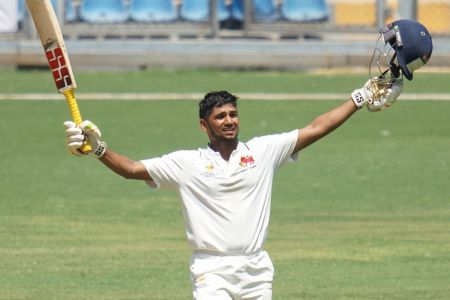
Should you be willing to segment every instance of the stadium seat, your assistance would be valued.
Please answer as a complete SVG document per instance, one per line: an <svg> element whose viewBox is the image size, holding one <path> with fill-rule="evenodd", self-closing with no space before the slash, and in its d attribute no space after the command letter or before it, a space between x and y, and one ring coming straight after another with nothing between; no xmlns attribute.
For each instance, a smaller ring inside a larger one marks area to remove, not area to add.
<svg viewBox="0 0 450 300"><path fill-rule="evenodd" d="M244 11L244 1L246 0L233 0L232 4L231 5L231 19L239 21L244 21L245 16Z"/></svg>
<svg viewBox="0 0 450 300"><path fill-rule="evenodd" d="M223 21L227 20L231 18L231 11L227 4L225 0L217 0L218 17L219 21Z"/></svg>
<svg viewBox="0 0 450 300"><path fill-rule="evenodd" d="M26 9L25 0L18 0L18 23L24 22L22 21L24 20L26 13Z"/></svg>
<svg viewBox="0 0 450 300"><path fill-rule="evenodd" d="M278 20L280 18L277 6L275 2L275 0L253 0L253 16L255 21L262 22L270 22Z"/></svg>
<svg viewBox="0 0 450 300"><path fill-rule="evenodd" d="M77 17L76 11L72 0L63 0L64 6L64 11L65 21L70 22L76 21ZM58 2L58 1L59 0L51 0L52 4L56 11L57 8Z"/></svg>
<svg viewBox="0 0 450 300"><path fill-rule="evenodd" d="M325 1L326 0L283 0L281 7L281 17L289 21L304 22L324 21L328 19L329 15L329 9Z"/></svg>
<svg viewBox="0 0 450 300"><path fill-rule="evenodd" d="M120 23L126 21L128 18L128 12L122 0L83 0L80 9L80 18L84 21L91 23Z"/></svg>
<svg viewBox="0 0 450 300"><path fill-rule="evenodd" d="M183 0L181 5L180 14L182 19L190 21L199 22L204 22L208 21L210 13L209 12L209 0Z"/></svg>
<svg viewBox="0 0 450 300"><path fill-rule="evenodd" d="M173 0L154 0L150 1L146 0L132 0L130 4L130 16L132 20L140 22L166 22L175 21L177 18L177 11L175 6Z"/></svg>
<svg viewBox="0 0 450 300"><path fill-rule="evenodd" d="M182 0L181 8L180 13L182 19L190 21L199 22L205 22L209 20L210 12L210 0ZM231 9L227 5L225 0L217 0L217 9L218 17L219 21L224 21L230 19L231 15Z"/></svg>
<svg viewBox="0 0 450 300"><path fill-rule="evenodd" d="M75 9L72 0L64 0L65 10L65 20L69 22L75 21L77 18L76 10ZM18 21L19 23L23 21L27 13L27 8L25 2L25 0L19 0L18 3ZM51 0L51 2L56 11L58 0Z"/></svg>
<svg viewBox="0 0 450 300"><path fill-rule="evenodd" d="M242 29L244 18L244 0L217 0L218 17L220 24L221 28L233 30Z"/></svg>
<svg viewBox="0 0 450 300"><path fill-rule="evenodd" d="M77 20L77 13L72 0L65 0L65 17L67 22L72 22Z"/></svg>

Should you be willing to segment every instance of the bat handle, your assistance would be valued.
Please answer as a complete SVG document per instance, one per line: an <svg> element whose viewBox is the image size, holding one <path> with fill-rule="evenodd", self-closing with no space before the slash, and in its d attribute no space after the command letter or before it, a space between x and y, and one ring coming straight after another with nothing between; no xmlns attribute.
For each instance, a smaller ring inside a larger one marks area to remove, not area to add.
<svg viewBox="0 0 450 300"><path fill-rule="evenodd" d="M77 125L81 124L83 120L82 119L74 93L74 89L70 89L63 92L63 93L65 97L73 120ZM85 155L92 151L92 148L90 144L86 141L80 149L81 153L85 154Z"/></svg>

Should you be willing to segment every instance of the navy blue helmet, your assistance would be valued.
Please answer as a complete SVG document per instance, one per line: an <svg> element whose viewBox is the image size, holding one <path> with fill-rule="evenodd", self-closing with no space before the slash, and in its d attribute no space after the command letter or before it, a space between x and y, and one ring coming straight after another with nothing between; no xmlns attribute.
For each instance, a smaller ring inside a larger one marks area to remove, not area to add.
<svg viewBox="0 0 450 300"><path fill-rule="evenodd" d="M398 78L402 74L409 80L413 80L413 72L427 63L431 56L433 48L432 39L430 34L424 25L414 20L406 19L401 19L388 24L381 28L379 32L383 39L385 46L390 45L394 52L392 56L389 60L389 69L391 72L393 77Z"/></svg>

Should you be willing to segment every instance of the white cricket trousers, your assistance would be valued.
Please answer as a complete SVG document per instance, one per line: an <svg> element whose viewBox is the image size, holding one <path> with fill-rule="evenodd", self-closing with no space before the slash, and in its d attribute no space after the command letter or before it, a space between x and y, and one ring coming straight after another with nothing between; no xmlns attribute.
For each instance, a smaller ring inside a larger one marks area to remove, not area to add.
<svg viewBox="0 0 450 300"><path fill-rule="evenodd" d="M228 256L214 255L203 253L194 253L191 258L190 269L190 274L193 290L193 299L198 300L272 300L272 285L274 273L274 268L271 259L266 251L260 251L258 253L246 256L238 256L232 255Z"/></svg>

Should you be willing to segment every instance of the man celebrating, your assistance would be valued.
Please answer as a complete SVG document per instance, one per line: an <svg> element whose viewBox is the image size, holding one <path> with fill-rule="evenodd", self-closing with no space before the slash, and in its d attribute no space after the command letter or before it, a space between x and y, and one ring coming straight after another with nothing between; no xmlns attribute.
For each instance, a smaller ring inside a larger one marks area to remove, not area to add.
<svg viewBox="0 0 450 300"><path fill-rule="evenodd" d="M200 127L208 135L209 143L205 148L194 150L181 150L156 158L139 161L132 160L109 149L101 139L100 129L88 120L77 126L74 122L65 122L68 149L75 155L82 155L78 149L84 145L86 139L93 148L92 152L104 165L125 178L143 180L153 188L167 188L177 191L181 198L186 236L193 253L190 268L194 299L203 300L245 299L264 300L272 299L273 265L263 246L267 235L270 212L272 182L275 171L286 162L296 160L298 152L339 127L360 108L367 107L369 111L379 111L392 105L401 93L403 84L402 77L412 80L414 71L428 62L432 51L431 37L423 25L412 20L399 20L385 26L379 31L383 41L382 48L373 52L379 68L381 59L385 59L389 66L387 70L368 80L361 89L355 89L348 101L314 119L311 123L302 128L283 133L256 137L244 143L238 139L240 124L237 106L237 97L225 91L208 93L199 104ZM385 45L389 46L395 51L390 51Z"/></svg>
<svg viewBox="0 0 450 300"><path fill-rule="evenodd" d="M72 122L65 122L68 147L73 154L81 155L78 149L83 145L86 136L93 149L92 153L105 165L118 174L126 178L144 180L153 188L167 188L175 190L181 196L186 236L193 253L190 268L194 299L272 299L273 265L268 255L263 249L268 229L271 199L272 182L275 171L287 161L295 161L298 152L337 128L361 107L366 106L373 112L393 103L401 93L403 80L396 80L384 88L382 98L376 99L371 88L373 81L369 79L363 88L353 91L351 99L336 108L319 116L305 127L284 133L257 137L243 143L238 138L240 125L237 104L237 97L225 91L208 93L199 104L200 127L208 135L209 143L205 148L194 150L181 150L156 158L139 161L132 160L109 149L101 139L100 129L88 120L77 126Z"/></svg>

